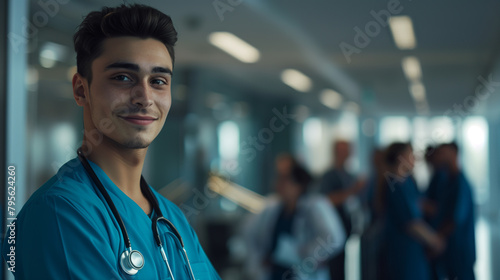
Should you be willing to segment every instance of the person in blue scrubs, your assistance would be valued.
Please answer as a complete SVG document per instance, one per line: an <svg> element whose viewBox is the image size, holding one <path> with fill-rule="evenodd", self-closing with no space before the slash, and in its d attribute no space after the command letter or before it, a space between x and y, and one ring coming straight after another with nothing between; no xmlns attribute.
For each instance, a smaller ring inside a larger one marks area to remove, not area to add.
<svg viewBox="0 0 500 280"><path fill-rule="evenodd" d="M458 146L454 143L448 143L440 146L436 155L438 163L445 168L445 176L441 183L437 188L433 197L437 206L436 214L432 216L432 225L446 240L447 245L443 255L436 260L436 266L439 272L438 279L456 279L471 280L475 279L473 268L476 258L475 244L474 215L474 206L473 202L472 189L464 174L460 169L458 163Z"/></svg>
<svg viewBox="0 0 500 280"><path fill-rule="evenodd" d="M170 17L153 8L141 5L124 6L105 8L88 14L74 36L78 72L73 77L73 93L77 104L83 108L84 120L84 138L81 151L112 201L128 233L132 249L140 252L144 256L143 267L134 275L130 275L121 267L120 258L126 247L118 219L94 181L77 157L61 167L57 174L32 195L17 217L15 235L15 244L4 243L3 252L4 259L14 249L16 258L14 264L8 266L17 279L169 279L192 279L191 271L196 279L220 279L199 243L197 236L179 208L156 192L147 183L141 186L142 170L148 147L162 129L171 105L170 89L174 58L174 46L177 36ZM159 236L164 248L168 266L154 238L156 233L152 229L153 218L157 216L160 211L173 226L164 221L157 222ZM159 203L155 205L146 193L153 195ZM184 256L182 241L189 260ZM175 227L181 238L176 235Z"/></svg>
<svg viewBox="0 0 500 280"><path fill-rule="evenodd" d="M421 196L417 187L416 183L411 175L414 167L414 157L411 145L404 143L394 143L387 148L385 158L388 170L385 175L387 185L385 209L386 214L384 252L384 279L393 280L424 280L431 279L431 272L427 255L437 255L441 253L444 247L443 241L439 237L424 221L422 212L419 206Z"/></svg>
<svg viewBox="0 0 500 280"><path fill-rule="evenodd" d="M425 158L426 162L429 166L432 173L430 181L428 186L424 194L425 202L423 205L423 209L427 219L435 228L434 222L435 222L433 217L435 216L437 209L436 203L438 200L438 195L443 187L444 187L448 179L448 171L446 167L438 160L439 153L441 146L434 147L430 146L426 148Z"/></svg>
<svg viewBox="0 0 500 280"><path fill-rule="evenodd" d="M440 197L443 193L443 190L446 190L449 179L449 173L446 167L438 158L442 146L428 146L425 152L425 160L431 172L431 177L428 186L423 195L423 199L421 205L425 220L434 230L438 231L438 222L436 218L436 215L438 211ZM436 280L443 278L439 275L444 275L443 269L440 263L440 258L434 256L430 261L432 273L432 279Z"/></svg>
<svg viewBox="0 0 500 280"><path fill-rule="evenodd" d="M365 180L358 180L346 170L346 164L351 154L351 144L343 140L337 140L332 144L333 152L333 167L324 174L321 179L319 185L319 190L321 194L325 195L336 209L336 211L340 214L345 231L348 239L352 231L353 221L358 216L352 215L347 206L347 201L351 199L355 199L363 190L366 186ZM346 255L344 249L341 253L337 255L330 260L330 276L332 280L341 280L345 279L345 263Z"/></svg>

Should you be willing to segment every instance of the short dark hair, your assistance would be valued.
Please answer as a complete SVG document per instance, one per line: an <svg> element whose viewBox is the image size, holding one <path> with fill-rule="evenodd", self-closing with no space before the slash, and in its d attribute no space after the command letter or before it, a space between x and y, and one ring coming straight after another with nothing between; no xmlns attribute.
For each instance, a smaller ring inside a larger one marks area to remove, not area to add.
<svg viewBox="0 0 500 280"><path fill-rule="evenodd" d="M152 38L162 42L166 47L174 64L174 46L177 40L177 33L173 25L171 18L158 10L148 6L137 4L128 6L124 5L116 7L103 7L101 11L94 11L88 14L79 26L73 38L75 50L77 55L77 72L91 82L92 78L91 65L94 60L101 55L103 40L110 38L128 36L143 38Z"/></svg>
<svg viewBox="0 0 500 280"><path fill-rule="evenodd" d="M388 166L392 167L396 166L399 162L400 160L400 156L402 156L405 151L412 148L410 144L408 143L399 142L395 142L388 146L385 152L385 161Z"/></svg>
<svg viewBox="0 0 500 280"><path fill-rule="evenodd" d="M302 193L306 193L313 178L312 177L306 169L300 164L295 161L294 166L293 166L290 174L290 178L296 183L300 186L301 190Z"/></svg>
<svg viewBox="0 0 500 280"><path fill-rule="evenodd" d="M437 147L429 145L429 146L426 147L424 155L426 161L428 162L432 161L432 160L435 155L435 154Z"/></svg>

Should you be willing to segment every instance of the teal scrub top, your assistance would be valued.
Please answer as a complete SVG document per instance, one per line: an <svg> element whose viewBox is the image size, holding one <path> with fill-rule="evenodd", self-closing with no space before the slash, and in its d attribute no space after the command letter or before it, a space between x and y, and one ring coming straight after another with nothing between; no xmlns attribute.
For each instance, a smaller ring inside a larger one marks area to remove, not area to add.
<svg viewBox="0 0 500 280"><path fill-rule="evenodd" d="M455 228L447 240L447 244L445 252L439 262L443 264L447 272L449 277L466 280L470 279L474 279L473 270L474 264L476 260L475 237L475 221L472 188L462 171L457 174L448 174L447 181L444 182L438 190L436 198L438 202L438 209L436 217L436 228L438 229L445 223L450 221L454 223Z"/></svg>
<svg viewBox="0 0 500 280"><path fill-rule="evenodd" d="M426 280L431 279L431 270L426 255L424 246L418 240L411 236L407 230L407 226L414 221L423 219L422 212L419 207L419 201L421 196L414 179L410 176L401 181L397 181L392 188L388 188L387 195L387 201L385 233L385 249L387 280Z"/></svg>
<svg viewBox="0 0 500 280"><path fill-rule="evenodd" d="M167 267L154 240L151 219L141 208L115 185L99 166L89 161L92 168L108 192L124 222L133 248L143 254L145 262L144 266L134 277L127 274L120 268L119 257L125 249L124 241L118 224L105 200L76 157L61 167L57 174L48 181L31 196L17 216L15 232L15 267L11 267L17 279L50 279L54 280L85 279L170 279ZM181 235L194 274L196 279L220 279L203 250L194 231L179 208L171 202L153 190L164 216L172 222ZM159 221L158 226L170 266L176 279L190 279L186 262L179 241L167 225ZM3 256L7 260L12 248L6 237L3 246Z"/></svg>

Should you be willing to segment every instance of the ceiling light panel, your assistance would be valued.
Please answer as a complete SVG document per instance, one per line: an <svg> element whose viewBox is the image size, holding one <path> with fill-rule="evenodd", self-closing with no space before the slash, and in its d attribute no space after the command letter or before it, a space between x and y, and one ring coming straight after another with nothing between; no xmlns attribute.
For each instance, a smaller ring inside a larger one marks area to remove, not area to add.
<svg viewBox="0 0 500 280"><path fill-rule="evenodd" d="M301 72L297 70L293 69L287 69L282 72L281 77L281 78L284 83L298 91L305 92L306 92L310 91L312 87L312 83L311 79Z"/></svg>
<svg viewBox="0 0 500 280"><path fill-rule="evenodd" d="M416 46L416 39L411 18L408 16L394 16L389 18L389 22L390 28L393 35L394 40L397 47L402 50L414 49Z"/></svg>
<svg viewBox="0 0 500 280"><path fill-rule="evenodd" d="M248 43L231 33L227 32L214 32L209 35L208 39L211 44L215 46L229 54L239 60L245 63L254 63L258 61L260 57L260 52L254 47Z"/></svg>

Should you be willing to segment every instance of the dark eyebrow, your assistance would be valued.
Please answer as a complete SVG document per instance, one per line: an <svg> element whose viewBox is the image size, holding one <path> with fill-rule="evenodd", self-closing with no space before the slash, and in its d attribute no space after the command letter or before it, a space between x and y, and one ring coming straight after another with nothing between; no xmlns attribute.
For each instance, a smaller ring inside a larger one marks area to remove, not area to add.
<svg viewBox="0 0 500 280"><path fill-rule="evenodd" d="M171 76L173 75L172 70L168 68L162 67L154 67L152 70L153 73L165 73L170 75Z"/></svg>
<svg viewBox="0 0 500 280"><path fill-rule="evenodd" d="M136 72L138 72L140 68L139 67L137 64L130 63L124 62L115 62L105 67L106 70L111 69L118 68L122 68L132 70Z"/></svg>
<svg viewBox="0 0 500 280"><path fill-rule="evenodd" d="M139 72L140 68L137 64L125 62L115 62L105 67L106 70L115 68L128 69L137 72ZM171 69L163 67L157 66L152 69L152 73L164 73L168 74L172 76L173 74Z"/></svg>

